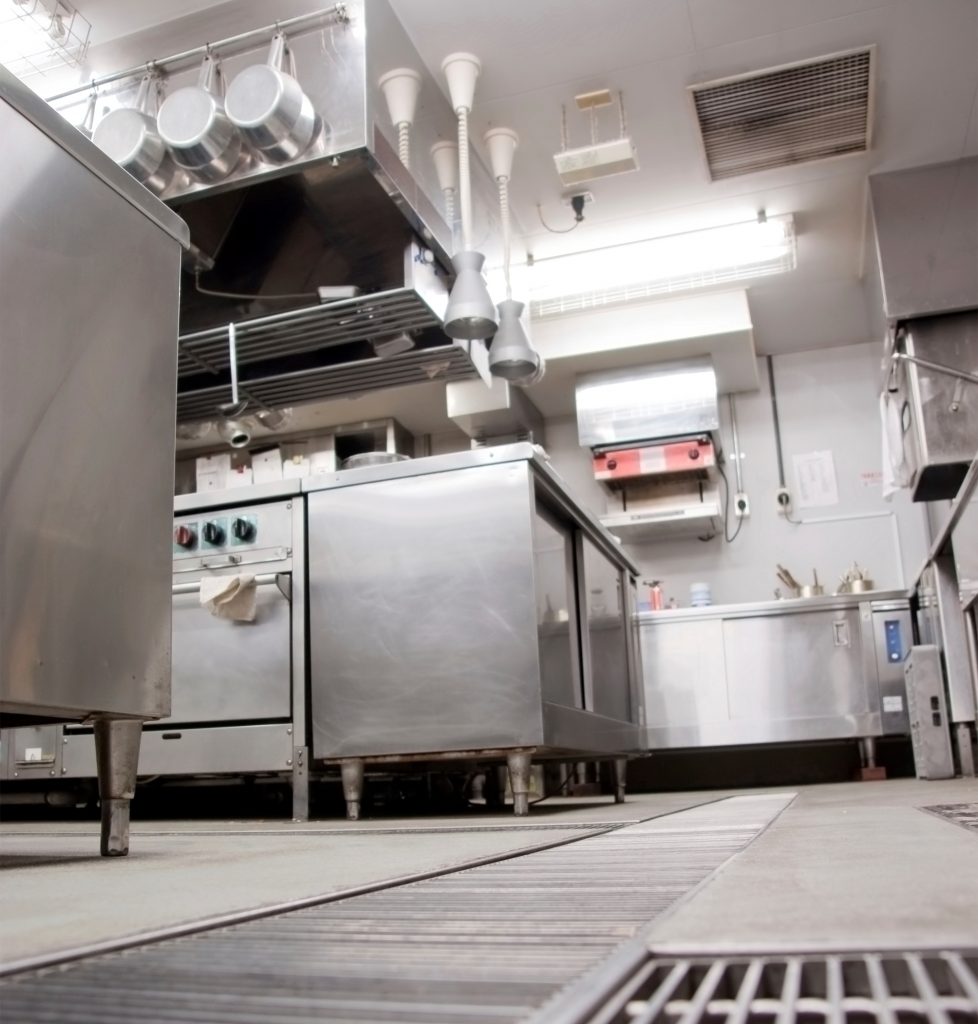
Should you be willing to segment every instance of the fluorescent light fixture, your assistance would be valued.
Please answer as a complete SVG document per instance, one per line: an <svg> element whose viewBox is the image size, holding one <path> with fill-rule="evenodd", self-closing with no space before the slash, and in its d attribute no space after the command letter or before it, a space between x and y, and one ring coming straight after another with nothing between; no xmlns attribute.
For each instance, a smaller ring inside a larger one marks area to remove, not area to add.
<svg viewBox="0 0 978 1024"><path fill-rule="evenodd" d="M527 270L533 317L538 318L748 280L794 270L798 262L793 217L788 214L685 233L608 246L589 251L538 259Z"/></svg>
<svg viewBox="0 0 978 1024"><path fill-rule="evenodd" d="M64 0L0 0L0 62L14 74L22 78L80 64L87 52L90 33L90 24Z"/></svg>

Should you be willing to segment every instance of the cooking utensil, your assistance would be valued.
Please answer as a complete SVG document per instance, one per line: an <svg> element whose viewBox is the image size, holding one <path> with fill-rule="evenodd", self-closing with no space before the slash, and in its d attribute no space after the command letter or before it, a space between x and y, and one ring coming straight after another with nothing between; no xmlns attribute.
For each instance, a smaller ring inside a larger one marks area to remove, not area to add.
<svg viewBox="0 0 978 1024"><path fill-rule="evenodd" d="M239 129L247 142L266 160L281 162L295 158L309 146L318 128L317 117L310 101L296 79L294 57L283 33L276 33L272 41L267 63L249 66L239 73L228 88L225 104L226 115ZM281 67L287 52L290 72L286 74Z"/></svg>
<svg viewBox="0 0 978 1024"><path fill-rule="evenodd" d="M173 176L174 166L164 143L158 132L156 119L151 110L158 99L161 80L157 74L147 74L142 78L134 107L119 108L102 117L91 136L94 143L136 179L153 192L159 194L165 191Z"/></svg>
<svg viewBox="0 0 978 1024"><path fill-rule="evenodd" d="M170 94L161 106L157 119L158 129L175 162L200 181L213 182L221 179L233 170L240 157L242 145L241 134L225 113L223 98L223 75L218 60L208 52L202 63L197 84L179 89Z"/></svg>
<svg viewBox="0 0 978 1024"><path fill-rule="evenodd" d="M796 591L800 591L801 586L789 571L779 564L776 566L779 579L788 587Z"/></svg>

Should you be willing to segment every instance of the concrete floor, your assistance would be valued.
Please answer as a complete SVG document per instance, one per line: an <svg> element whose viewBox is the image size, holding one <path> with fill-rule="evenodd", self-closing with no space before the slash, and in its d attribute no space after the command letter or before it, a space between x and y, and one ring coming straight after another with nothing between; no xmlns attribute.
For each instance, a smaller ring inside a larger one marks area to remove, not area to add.
<svg viewBox="0 0 978 1024"><path fill-rule="evenodd" d="M130 857L106 861L98 857L95 823L4 823L0 838L0 965L280 903L335 893L415 873L460 867L495 854L527 852L542 845L594 834L587 826L647 819L732 795L729 790L691 793L639 794L618 807L606 799L550 800L518 823L508 814L347 822L329 819L294 825L283 821L134 823ZM767 830L704 885L651 925L647 937L653 948L681 952L784 948L961 945L978 946L978 835L918 810L932 804L978 802L978 783L972 780L927 783L914 780L806 786Z"/></svg>

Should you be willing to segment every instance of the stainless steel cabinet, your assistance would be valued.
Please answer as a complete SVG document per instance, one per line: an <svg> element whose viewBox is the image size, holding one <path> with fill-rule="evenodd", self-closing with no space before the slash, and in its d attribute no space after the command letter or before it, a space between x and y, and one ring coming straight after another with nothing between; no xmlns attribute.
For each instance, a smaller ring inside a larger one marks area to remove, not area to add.
<svg viewBox="0 0 978 1024"><path fill-rule="evenodd" d="M637 749L640 700L629 647L634 567L609 535L578 506L532 445L518 444L351 471L308 482L310 676L313 755L318 759L343 762L351 815L357 812L363 760L507 759L514 776L514 793L526 800L520 781L531 757L615 757Z"/></svg>
<svg viewBox="0 0 978 1024"><path fill-rule="evenodd" d="M5 156L0 167L0 481L0 711L5 725L89 719L94 722L100 757L103 822L102 853L123 854L128 848L128 803L134 784L141 720L158 718L169 711L170 660L169 523L173 476L177 314L181 247L188 239L184 223L4 69L0 68L0 131Z"/></svg>
<svg viewBox="0 0 978 1024"><path fill-rule="evenodd" d="M875 736L909 731L902 668L913 640L908 598L903 595L864 595L663 612L640 615L649 748L715 746Z"/></svg>

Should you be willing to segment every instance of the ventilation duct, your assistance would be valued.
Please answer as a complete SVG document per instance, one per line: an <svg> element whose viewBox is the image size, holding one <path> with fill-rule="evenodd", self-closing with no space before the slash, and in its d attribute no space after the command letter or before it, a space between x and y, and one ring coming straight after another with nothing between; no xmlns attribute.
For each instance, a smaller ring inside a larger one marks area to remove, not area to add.
<svg viewBox="0 0 978 1024"><path fill-rule="evenodd" d="M710 176L713 181L840 156L869 151L873 94L874 47L870 46L807 61L690 86Z"/></svg>

